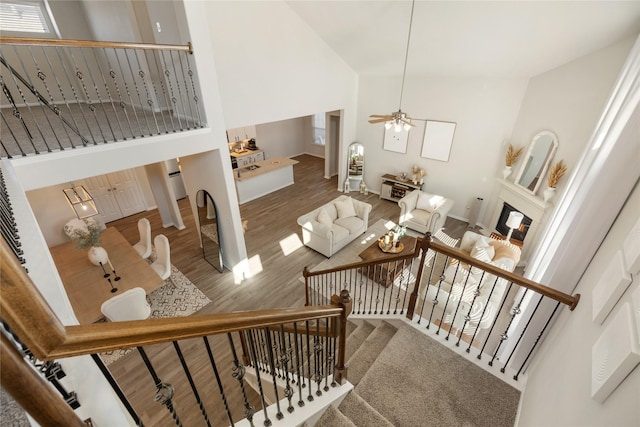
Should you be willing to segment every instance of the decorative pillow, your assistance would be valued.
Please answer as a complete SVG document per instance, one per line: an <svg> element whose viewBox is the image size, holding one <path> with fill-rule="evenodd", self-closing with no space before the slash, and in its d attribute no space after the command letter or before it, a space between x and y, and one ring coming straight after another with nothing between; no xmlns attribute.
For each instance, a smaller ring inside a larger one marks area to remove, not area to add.
<svg viewBox="0 0 640 427"><path fill-rule="evenodd" d="M421 192L418 197L416 204L416 209L424 210L430 212L435 209L435 205L434 200L437 196Z"/></svg>
<svg viewBox="0 0 640 427"><path fill-rule="evenodd" d="M470 256L485 262L491 262L495 255L495 248L486 242L482 241L478 241L478 242L470 252ZM485 253L490 259L486 260ZM479 252L484 249L484 253Z"/></svg>
<svg viewBox="0 0 640 427"><path fill-rule="evenodd" d="M356 216L355 208L354 207L352 198L350 197L343 200L335 200L334 204L337 210L339 219L351 217Z"/></svg>
<svg viewBox="0 0 640 427"><path fill-rule="evenodd" d="M323 208L325 207L321 208L318 214L317 219L318 222L324 225L331 226L332 224L331 218L329 214L325 208Z"/></svg>

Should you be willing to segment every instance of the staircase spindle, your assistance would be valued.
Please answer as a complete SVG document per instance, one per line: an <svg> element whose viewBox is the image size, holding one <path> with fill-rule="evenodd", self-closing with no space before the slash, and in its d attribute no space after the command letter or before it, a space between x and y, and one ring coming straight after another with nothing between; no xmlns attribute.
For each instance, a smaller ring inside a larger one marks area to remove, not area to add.
<svg viewBox="0 0 640 427"><path fill-rule="evenodd" d="M273 388L276 404L277 411L276 414L276 418L280 420L284 417L280 407L278 390L277 383L277 377L276 356L274 356L274 341L268 328L269 327L264 328L265 332L268 353L269 363L271 370Z"/></svg>
<svg viewBox="0 0 640 427"><path fill-rule="evenodd" d="M211 348L209 341L207 336L202 336L208 356L209 361L211 365L218 387L219 392L229 421L229 426L233 427L234 425L233 419L231 414L230 409L226 395L216 363Z"/></svg>
<svg viewBox="0 0 640 427"><path fill-rule="evenodd" d="M259 393L265 419L264 424L266 426L270 426L271 422L268 416L266 400L265 399L265 393L263 389L260 373L258 366L256 349L256 345L252 336L250 335L248 338L249 349L250 349L252 359L254 360L254 366L257 384L259 389ZM274 382L275 384L275 377Z"/></svg>
<svg viewBox="0 0 640 427"><path fill-rule="evenodd" d="M244 378L246 371L245 366L239 361L231 333L227 333L230 349L232 353L233 362L232 375L238 382L243 397L244 405L244 416L249 422L251 427L255 427L253 421L253 417L255 413L255 408L250 404L244 385ZM244 335L244 340L249 348L249 352L251 353L249 342L252 338L247 334Z"/></svg>
<svg viewBox="0 0 640 427"><path fill-rule="evenodd" d="M288 404L287 411L291 414L294 410L292 403L292 398L294 393L290 383L289 370L288 361L289 363L291 353L287 347L285 339L284 325L281 324L279 329L280 341L282 346L281 349L282 358L281 361L284 373L285 373L285 379L286 383L284 391L284 396L288 399Z"/></svg>
<svg viewBox="0 0 640 427"><path fill-rule="evenodd" d="M192 391L206 424L210 427L211 425L206 411L197 388L190 371L180 347L177 341L173 341L172 343L179 359L184 372L190 385Z"/></svg>
<svg viewBox="0 0 640 427"><path fill-rule="evenodd" d="M301 375L301 371L304 367L301 364L301 355L302 353L300 348L299 343L300 338L298 333L297 322L293 323L294 338L295 352L296 358L295 356L296 361L295 365L296 371L297 382L299 398L298 403L297 401L299 407L303 407L305 404L304 402L302 390L305 384L303 375Z"/></svg>
<svg viewBox="0 0 640 427"><path fill-rule="evenodd" d="M137 349L154 382L156 389L156 393L154 400L165 406L171 415L176 425L180 427L182 426L180 419L173 405L172 400L174 394L174 390L171 384L165 383L161 381L151 363L145 351L142 347L137 347Z"/></svg>

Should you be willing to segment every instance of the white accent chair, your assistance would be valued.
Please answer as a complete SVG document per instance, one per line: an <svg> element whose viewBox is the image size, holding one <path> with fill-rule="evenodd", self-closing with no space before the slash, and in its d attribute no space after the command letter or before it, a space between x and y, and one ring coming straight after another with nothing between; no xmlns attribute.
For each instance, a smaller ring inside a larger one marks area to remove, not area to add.
<svg viewBox="0 0 640 427"><path fill-rule="evenodd" d="M171 277L170 247L168 238L162 234L158 234L154 239L154 244L156 251L156 260L151 264L151 268L158 274L161 279L165 280Z"/></svg>
<svg viewBox="0 0 640 427"><path fill-rule="evenodd" d="M151 313L151 309L146 297L146 293L144 289L140 287L136 287L113 297L104 302L101 306L101 311L108 320L114 322L119 321L142 320L147 319Z"/></svg>
<svg viewBox="0 0 640 427"><path fill-rule="evenodd" d="M406 195L398 201L401 211L399 221L400 224L421 233L425 233L430 232L432 235L443 228L447 218L448 213L453 206L454 201L445 197L428 193L418 190L414 190Z"/></svg>
<svg viewBox="0 0 640 427"><path fill-rule="evenodd" d="M297 221L302 228L303 243L307 246L326 256L330 257L367 230L368 226L368 218L372 208L370 204L357 200L345 195L342 195L332 201L325 204L304 215L300 216Z"/></svg>
<svg viewBox="0 0 640 427"><path fill-rule="evenodd" d="M148 259L152 252L151 230L150 221L146 218L141 218L138 222L138 228L140 237L140 241L132 246L139 254L143 259Z"/></svg>

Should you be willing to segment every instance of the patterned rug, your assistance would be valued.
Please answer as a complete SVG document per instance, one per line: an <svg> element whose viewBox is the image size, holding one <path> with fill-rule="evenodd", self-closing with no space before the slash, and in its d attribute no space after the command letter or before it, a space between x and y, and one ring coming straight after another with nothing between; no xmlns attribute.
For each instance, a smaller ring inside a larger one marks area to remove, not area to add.
<svg viewBox="0 0 640 427"><path fill-rule="evenodd" d="M176 267L172 265L172 271L171 278L166 280L164 285L147 295L147 299L151 307L151 313L150 318L157 318L180 317L191 315L212 301L206 296L185 276ZM118 350L102 353L100 355L105 364L108 365L133 351L134 348L123 350Z"/></svg>

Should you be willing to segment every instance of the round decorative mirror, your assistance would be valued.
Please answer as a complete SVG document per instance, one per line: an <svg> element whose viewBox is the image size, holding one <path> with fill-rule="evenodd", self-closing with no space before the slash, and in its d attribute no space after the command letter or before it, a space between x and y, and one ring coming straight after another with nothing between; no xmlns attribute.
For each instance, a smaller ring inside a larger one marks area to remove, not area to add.
<svg viewBox="0 0 640 427"><path fill-rule="evenodd" d="M524 161L515 181L516 184L536 194L542 182L546 172L558 146L558 138L553 132L547 131L542 131L535 135L524 158Z"/></svg>
<svg viewBox="0 0 640 427"><path fill-rule="evenodd" d="M360 186L363 181L364 171L364 147L362 143L353 142L348 149L348 164L347 173L348 171L347 179L349 183L350 190L359 190Z"/></svg>
<svg viewBox="0 0 640 427"><path fill-rule="evenodd" d="M217 212L215 204L210 194L204 190L198 190L196 197L196 202L198 209L198 218L200 229L203 253L204 259L222 273L223 269L222 253L220 245L219 230L217 219Z"/></svg>

